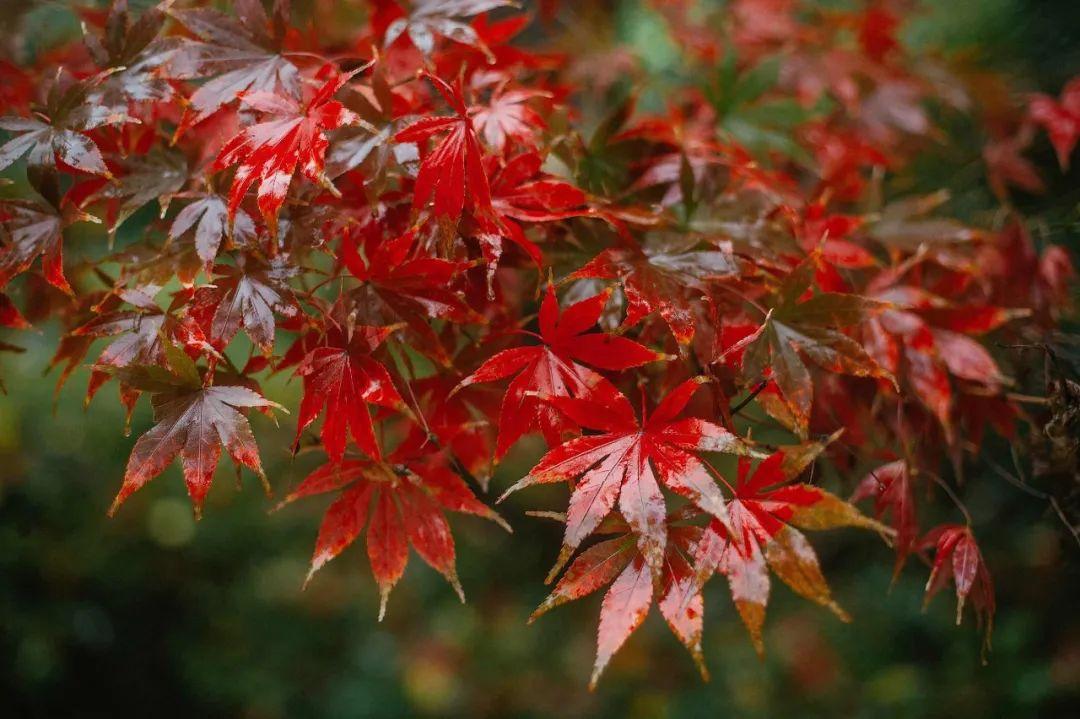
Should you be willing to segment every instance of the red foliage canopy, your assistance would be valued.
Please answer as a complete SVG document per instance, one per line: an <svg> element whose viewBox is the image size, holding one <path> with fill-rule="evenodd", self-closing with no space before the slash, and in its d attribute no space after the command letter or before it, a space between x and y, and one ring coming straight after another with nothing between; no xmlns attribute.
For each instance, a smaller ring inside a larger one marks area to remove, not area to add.
<svg viewBox="0 0 1080 719"><path fill-rule="evenodd" d="M539 431L549 450L511 490L539 483L568 484L563 546L548 581L568 567L537 614L611 584L602 602L595 679L654 603L701 666L703 585L721 573L759 651L771 572L792 589L844 618L803 531L845 526L871 528L897 551L897 572L911 554L932 556L928 597L951 579L989 628L995 606L991 580L970 524L923 529L917 507L937 486L942 455L960 468L989 428L1011 437L1023 416L992 338L1052 329L1073 270L1062 248L1037 249L1018 216L997 232L941 216L946 195L898 196L883 179L902 173L933 132L930 107L959 114L969 103L963 79L913 59L897 38L899 2L871 2L856 12L803 13L794 1L735 0L724 15L697 17L681 2L650 3L684 50L685 84L665 86L664 103L626 99L620 68L636 79L640 71L624 53L586 56L507 0L378 0L362 25L335 29L324 43L314 29L334 25L319 2L314 17L292 20L288 1L238 0L232 14L166 2L137 15L118 0L108 13L85 13L86 41L59 47L24 68L6 64L0 169L25 166L27 179L0 204L0 323L17 331L54 316L66 330L53 362L64 366L61 385L101 338L86 399L113 380L129 412L143 393L151 397L156 424L136 440L113 510L179 457L196 513L201 508L223 448L236 463L263 473L247 410L284 410L259 385L274 371L302 378L294 451L325 453L327 462L288 492L286 501L339 490L318 531L312 573L366 532L367 553L384 601L404 571L410 545L461 593L447 509L504 522L473 491L526 435ZM1057 99L1041 96L1012 112L1019 130L987 144L987 183L1005 200L1011 187L1037 191L1042 179L1021 152L1041 125L1065 168L1080 134L1080 86L1074 80ZM874 520L814 482L868 471L852 501L873 500ZM85 223L102 223L121 244L111 249ZM552 46L518 42L526 22Z"/></svg>

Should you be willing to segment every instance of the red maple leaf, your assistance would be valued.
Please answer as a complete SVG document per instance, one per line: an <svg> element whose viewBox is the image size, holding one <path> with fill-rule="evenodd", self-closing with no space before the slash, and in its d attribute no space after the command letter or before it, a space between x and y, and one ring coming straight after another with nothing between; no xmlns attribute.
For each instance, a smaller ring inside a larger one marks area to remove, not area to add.
<svg viewBox="0 0 1080 719"><path fill-rule="evenodd" d="M1080 78L1074 78L1062 89L1059 100L1043 95L1038 95L1030 102L1029 113L1032 120L1046 129L1062 169L1068 169L1072 152L1080 138Z"/></svg>
<svg viewBox="0 0 1080 719"><path fill-rule="evenodd" d="M558 410L543 401L539 397L590 397L597 395L609 400L619 395L605 378L582 363L606 370L620 371L665 358L664 354L655 352L625 337L601 333L586 333L597 321L610 295L606 292L571 305L561 313L553 287L549 285L541 306L538 337L544 344L511 348L495 354L458 385L463 388L475 383L495 381L516 374L507 391L500 410L496 457L501 458L522 435L534 429L540 429L551 446L558 444L564 432L572 428Z"/></svg>
<svg viewBox="0 0 1080 719"><path fill-rule="evenodd" d="M405 414L409 412L385 367L370 355L397 327L377 327L357 326L348 329L332 325L319 345L310 350L299 363L295 373L303 378L304 392L300 407L294 449L298 446L301 432L314 421L325 407L326 415L320 434L326 454L335 462L343 459L348 433L352 436L358 447L371 458L379 460L381 456L368 406L372 404L392 409Z"/></svg>
<svg viewBox="0 0 1080 719"><path fill-rule="evenodd" d="M890 530L863 515L854 507L821 488L805 483L790 483L824 450L824 443L810 443L776 452L761 462L751 475L749 458L740 458L734 496L728 505L729 527L714 519L707 527L695 552L698 582L702 583L717 570L726 575L736 607L760 655L764 650L761 635L769 592L769 568L797 594L828 608L846 622L849 617L833 599L812 547L798 528L815 530L846 526L870 528L888 534Z"/></svg>
<svg viewBox="0 0 1080 719"><path fill-rule="evenodd" d="M249 425L241 410L248 408L284 408L245 386L205 385L190 357L170 343L164 343L169 369L153 366L131 366L115 371L123 383L151 394L156 424L137 440L128 462L121 488L109 510L110 516L133 493L159 474L178 456L181 460L185 482L197 517L201 515L201 508L224 446L235 463L249 467L259 475L268 493L269 487L264 476L257 447Z"/></svg>
<svg viewBox="0 0 1080 719"><path fill-rule="evenodd" d="M881 521L887 512L890 516L890 523L895 533L894 546L896 553L896 560L894 568L894 578L898 575L911 552L915 550L919 532L916 503L912 483L912 475L907 462L903 460L897 460L878 467L867 474L857 487L851 498L852 503L868 499L874 499L874 516Z"/></svg>
<svg viewBox="0 0 1080 719"><path fill-rule="evenodd" d="M440 453L421 453L416 445L407 442L382 461L349 459L324 465L311 473L284 499L280 506L306 496L344 489L327 510L320 527L307 579L357 539L367 525L367 553L380 593L379 620L384 617L389 593L405 571L410 543L424 561L444 576L464 602L464 593L456 575L454 542L445 515L446 510L486 517L509 529L499 515L479 501L465 482L447 466L445 459Z"/></svg>
<svg viewBox="0 0 1080 719"><path fill-rule="evenodd" d="M331 75L303 104L289 97L261 91L242 96L242 102L253 110L264 114L264 120L243 130L223 147L213 165L214 172L236 165L235 175L229 194L229 218L234 217L248 189L258 180L258 206L270 229L270 237L276 239L277 218L297 167L304 176L333 194L338 193L324 173L326 151L330 143L324 132L359 122L359 118L332 97L355 73L340 74L329 65L319 73Z"/></svg>
<svg viewBox="0 0 1080 719"><path fill-rule="evenodd" d="M531 223L555 221L592 214L586 205L587 197L581 190L567 182L541 173L543 158L539 152L527 151L508 159L503 166L494 171L491 181L492 207L499 220L494 227L485 227L478 237L488 268L489 291L497 265L503 250L502 239L507 238L521 248L539 268L542 264L542 255L538 246L527 238L519 222Z"/></svg>
<svg viewBox="0 0 1080 719"><path fill-rule="evenodd" d="M659 597L659 609L670 629L690 652L703 677L708 678L701 647L705 604L690 561L702 531L700 527L671 525L667 531L668 539L664 554L662 575L659 585L655 582L650 566L625 522L615 519L605 523L601 532L622 535L601 541L585 550L569 566L551 593L530 616L529 623L555 607L581 598L610 585L603 599L597 636L597 655L589 686L594 689L608 662L644 620L655 598Z"/></svg>
<svg viewBox="0 0 1080 719"><path fill-rule="evenodd" d="M929 531L920 543L923 548L933 548L935 553L932 569L926 586L925 604L929 602L951 579L955 585L957 598L956 623L960 625L966 600L970 597L979 626L984 630L984 653L989 647L996 607L993 583L970 527L962 525L941 525Z"/></svg>
<svg viewBox="0 0 1080 719"><path fill-rule="evenodd" d="M388 240L383 237L383 229L378 223L369 223L358 227L354 226L345 229L340 247L339 258L352 276L364 283L356 292L360 320L369 324L399 321L405 322L415 348L441 364L449 365L450 352L430 325L430 319L442 319L457 323L482 323L484 318L471 309L454 289L455 281L467 267L465 263L429 256L418 245L416 231L411 229L398 237Z"/></svg>
<svg viewBox="0 0 1080 719"><path fill-rule="evenodd" d="M697 453L706 452L748 453L750 449L732 433L713 423L699 418L676 419L705 380L696 377L674 388L648 416L644 410L640 423L627 399L622 394L590 398L548 397L544 399L580 425L603 433L578 437L550 450L525 477L505 492L499 502L513 492L535 484L573 481L562 551L547 579L551 581L583 540L593 533L618 502L619 511L637 537L639 546L655 576L660 576L667 537L666 504L660 489L661 485L693 502L697 507L726 524L728 515L723 494Z"/></svg>
<svg viewBox="0 0 1080 719"><path fill-rule="evenodd" d="M491 193L480 147L464 98L460 80L452 87L442 80L424 71L421 75L429 79L456 114L448 117L435 116L418 120L394 135L393 142L423 144L435 135L446 133L433 149L423 156L413 189L413 207L417 212L432 203L432 212L439 221L447 225L456 225L465 206L466 194L470 198L473 209L480 218L493 222Z"/></svg>
<svg viewBox="0 0 1080 719"><path fill-rule="evenodd" d="M704 304L703 300L709 293L709 281L735 275L738 271L738 262L729 252L713 249L696 249L697 238L672 242L667 237L641 247L622 247L605 250L570 275L569 279L616 279L621 283L626 300L626 312L623 327L633 327L655 312L662 318L679 344L688 345L693 339L696 326L694 309Z"/></svg>

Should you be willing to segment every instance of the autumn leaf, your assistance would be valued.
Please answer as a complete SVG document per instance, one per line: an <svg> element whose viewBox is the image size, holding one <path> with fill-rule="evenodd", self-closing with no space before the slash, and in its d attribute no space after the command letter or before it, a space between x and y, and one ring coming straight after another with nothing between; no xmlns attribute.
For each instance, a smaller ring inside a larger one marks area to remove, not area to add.
<svg viewBox="0 0 1080 719"><path fill-rule="evenodd" d="M695 334L694 305L700 305L703 298L709 294L708 281L736 275L739 270L738 262L732 255L721 250L695 248L699 243L696 238L677 238L667 237L641 248L612 248L604 251L579 269L569 275L568 279L617 279L621 284L626 300L626 314L622 324L625 328L635 326L654 313L659 314L679 344L688 346Z"/></svg>
<svg viewBox="0 0 1080 719"><path fill-rule="evenodd" d="M279 94L283 99L296 97L300 91L299 69L280 52L281 38L270 34L271 24L259 0L238 0L234 5L238 17L232 17L212 8L170 8L168 12L201 41L185 43L167 63L166 74L176 78L211 77L190 96L176 133L177 138L193 126L205 120L222 107L242 97L257 93Z"/></svg>
<svg viewBox="0 0 1080 719"><path fill-rule="evenodd" d="M606 292L571 305L561 312L553 287L549 285L541 305L538 337L544 344L517 347L496 353L459 384L460 389L476 383L496 381L516 374L504 397L499 416L499 431L496 448L496 459L502 458L518 439L531 430L540 429L551 447L560 443L563 433L573 427L559 411L540 398L565 397L589 398L600 394L607 402L617 397L617 392L605 378L585 365L605 370L619 371L667 358L664 354L653 351L625 337L601 333L586 333L596 323L611 293Z"/></svg>
<svg viewBox="0 0 1080 719"><path fill-rule="evenodd" d="M243 246L250 243L255 237L256 233L253 221L242 209L238 209L230 221L229 214L225 199L215 194L207 194L199 196L192 202L183 207L177 214L169 230L169 241L175 241L194 228L194 243L196 252L208 273L212 266L225 239L229 237L233 245Z"/></svg>
<svg viewBox="0 0 1080 719"><path fill-rule="evenodd" d="M734 496L727 506L729 526L713 518L693 552L699 586L717 570L727 577L735 605L759 654L765 653L761 635L770 588L769 569L798 594L829 609L843 621L849 621L848 615L833 599L812 547L799 529L819 530L845 526L864 527L888 535L891 530L861 514L856 508L824 490L809 484L792 482L825 448L820 442L777 451L761 462L751 475L749 458L740 458Z"/></svg>
<svg viewBox="0 0 1080 719"><path fill-rule="evenodd" d="M192 315L200 318L207 329L204 333L217 348L225 348L242 328L256 345L267 355L273 350L276 323L275 314L291 317L298 313L297 301L286 283L292 269L279 262L264 264L249 258L236 267L220 265L215 268L214 284L200 287L194 293Z"/></svg>
<svg viewBox="0 0 1080 719"><path fill-rule="evenodd" d="M354 278L363 282L362 287L354 291L360 321L370 324L387 324L399 321L408 325L404 330L411 344L440 364L449 365L451 352L430 325L434 318L457 323L483 323L485 319L468 306L454 286L468 264L429 256L419 247L417 232L412 228L399 237L388 240L383 237L381 227L373 222L367 225L349 227L343 231L338 255L344 266Z"/></svg>
<svg viewBox="0 0 1080 719"><path fill-rule="evenodd" d="M815 259L811 256L798 265L778 287L772 308L759 329L734 347L742 352L741 375L744 383L758 382L768 377L775 381L796 423L794 429L802 436L806 435L813 398L813 381L806 359L828 372L892 379L891 375L874 361L861 344L840 330L857 324L888 306L858 295L827 292L817 293L804 301L799 300L811 287Z"/></svg>
<svg viewBox="0 0 1080 719"><path fill-rule="evenodd" d="M159 151L127 160L118 180L104 185L87 199L87 203L105 201L109 206L107 217L107 230L114 235L119 226L149 202L158 202L162 217L167 211L171 197L183 187L188 178L188 167L185 158L177 153Z"/></svg>
<svg viewBox="0 0 1080 719"><path fill-rule="evenodd" d="M921 547L934 550L934 558L930 575L926 587L925 605L952 580L955 586L957 599L956 616L957 626L961 623L965 604L969 596L980 628L984 630L983 659L985 664L985 652L989 649L996 607L993 583L979 548L970 527L961 525L941 525L930 531L920 542Z"/></svg>
<svg viewBox="0 0 1080 719"><path fill-rule="evenodd" d="M857 487L851 498L852 502L874 499L874 516L879 520L883 520L886 514L890 515L889 521L895 533L894 542L896 557L893 576L895 580L910 554L915 550L919 532L917 509L912 480L912 474L906 461L897 459L870 471Z"/></svg>
<svg viewBox="0 0 1080 719"><path fill-rule="evenodd" d="M50 89L43 115L30 118L8 117L0 118L0 128L13 134L12 138L0 148L0 171L6 168L24 156L31 167L46 167L72 170L112 178L100 149L86 132L105 125L121 124L133 121L126 113L113 113L101 105L89 101L88 97L92 90L109 76L110 70L76 82L71 82L59 75Z"/></svg>
<svg viewBox="0 0 1080 719"><path fill-rule="evenodd" d="M586 205L587 198L583 192L569 183L542 173L543 157L537 152L524 152L511 158L491 176L492 207L498 218L497 228L486 227L478 236L488 268L488 282L490 294L496 269L504 248L501 240L508 239L522 249L539 268L542 264L541 249L527 238L519 223L551 222L591 214L591 210Z"/></svg>
<svg viewBox="0 0 1080 719"><path fill-rule="evenodd" d="M385 367L370 355L397 327L375 327L357 326L346 330L332 327L321 344L310 350L297 367L296 374L303 378L304 393L300 408L294 450L298 445L303 430L313 422L325 407L326 415L320 435L327 455L336 462L343 458L348 434L352 436L358 447L373 460L381 460L381 453L375 437L372 419L368 409L369 404L389 408L406 415L410 414Z"/></svg>
<svg viewBox="0 0 1080 719"><path fill-rule="evenodd" d="M470 111L477 132L489 147L500 153L504 152L508 141L526 142L546 126L539 113L526 104L532 99L549 96L550 94L534 90L500 88L493 93L486 104L473 106Z"/></svg>
<svg viewBox="0 0 1080 719"><path fill-rule="evenodd" d="M491 192L487 175L484 169L482 152L466 106L460 81L453 86L428 73L424 73L456 114L448 117L438 116L420 119L396 133L393 139L395 143L425 143L434 136L446 133L433 149L423 156L413 189L413 210L418 211L427 208L430 201L433 215L446 226L455 226L460 218L468 195L474 212L493 222Z"/></svg>
<svg viewBox="0 0 1080 719"><path fill-rule="evenodd" d="M562 551L547 578L550 583L584 539L594 532L615 505L638 539L638 545L653 575L660 576L666 543L666 504L660 488L665 487L688 500L725 525L729 521L724 497L698 452L750 453L750 448L731 432L706 420L694 418L675 420L704 381L697 377L683 383L670 392L649 416L642 407L642 419L639 423L628 400L621 394L589 398L545 397L548 402L583 427L600 430L600 434L587 435L570 440L548 451L526 476L505 492L499 502L515 491L537 484L573 481Z"/></svg>
<svg viewBox="0 0 1080 719"><path fill-rule="evenodd" d="M265 92L255 92L244 96L242 102L248 107L264 115L263 121L245 129L223 147L213 165L215 172L236 165L236 170L229 194L229 216L234 217L249 188L258 180L258 206L270 229L270 237L276 237L277 218L297 167L306 178L337 195L336 190L324 174L326 150L330 143L324 132L358 122L359 118L332 97L353 75L324 69L331 76L301 104L290 98Z"/></svg>
<svg viewBox="0 0 1080 719"><path fill-rule="evenodd" d="M197 519L200 513L223 447L235 463L252 469L266 482L254 437L242 410L249 408L284 408L245 386L205 386L194 364L183 351L170 344L165 344L169 369L156 366L132 366L114 371L123 382L139 390L151 393L155 425L137 440L130 456L121 488L108 512L112 516L128 497L162 472L176 457L180 457L185 481Z"/></svg>
<svg viewBox="0 0 1080 719"><path fill-rule="evenodd" d="M38 256L42 256L42 269L47 282L67 294L73 293L63 271L63 229L71 223L95 218L67 209L60 211L42 203L18 200L5 200L0 203L0 289L6 286L13 278L27 270Z"/></svg>
<svg viewBox="0 0 1080 719"><path fill-rule="evenodd" d="M407 16L396 19L386 28L383 44L388 47L405 33L417 49L426 55L431 55L435 49L435 37L444 37L460 43L485 49L476 30L461 19L502 7L515 7L519 4L514 0L417 0L411 4L411 11Z"/></svg>
<svg viewBox="0 0 1080 719"><path fill-rule="evenodd" d="M569 566L551 593L530 616L529 624L556 606L580 599L609 585L602 603L597 639L597 654L589 687L594 690L602 673L614 655L645 619L654 600L659 597L659 609L670 629L691 654L703 678L708 679L701 646L704 615L704 602L690 562L694 547L700 539L702 528L690 526L670 526L663 564L663 573L659 585L655 584L648 562L625 523L617 520L605 523L604 532L622 535L598 542L582 552Z"/></svg>
<svg viewBox="0 0 1080 719"><path fill-rule="evenodd" d="M445 515L449 511L471 514L493 520L509 531L509 527L495 512L479 501L465 482L449 468L442 454L418 451L417 446L407 443L388 456L385 462L349 459L324 465L311 473L286 497L279 507L305 496L343 489L327 511L320 527L306 584L318 570L358 538L367 524L367 553L380 593L379 621L384 617L390 592L405 571L409 544L429 566L444 575L464 603L464 594L456 573L454 543Z"/></svg>
<svg viewBox="0 0 1080 719"><path fill-rule="evenodd" d="M1061 168L1066 171L1070 165L1070 157L1080 137L1080 79L1074 78L1065 85L1058 101L1046 95L1037 95L1029 104L1029 115L1033 121L1045 129L1055 150Z"/></svg>

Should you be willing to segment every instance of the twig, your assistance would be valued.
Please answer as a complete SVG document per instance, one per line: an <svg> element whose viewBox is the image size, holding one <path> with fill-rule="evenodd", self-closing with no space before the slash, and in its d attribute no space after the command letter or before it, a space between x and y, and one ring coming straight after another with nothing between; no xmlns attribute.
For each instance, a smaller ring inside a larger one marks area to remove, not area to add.
<svg viewBox="0 0 1080 719"><path fill-rule="evenodd" d="M730 410L732 415L737 413L752 401L766 388L768 381L766 380L761 380L750 393L749 395L742 400Z"/></svg>

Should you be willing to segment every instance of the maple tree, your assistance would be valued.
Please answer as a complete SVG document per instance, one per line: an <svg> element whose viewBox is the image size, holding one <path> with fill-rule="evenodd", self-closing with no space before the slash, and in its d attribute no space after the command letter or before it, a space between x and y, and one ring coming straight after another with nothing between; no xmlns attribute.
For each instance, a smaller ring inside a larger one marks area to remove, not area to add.
<svg viewBox="0 0 1080 719"><path fill-rule="evenodd" d="M1044 130L1064 173L1080 136L1080 80L997 113L981 152L987 183L1009 221L995 224L949 218L946 192L911 193L894 183L932 143L934 113L972 114L972 88L946 65L917 61L899 38L904 3L872 2L830 12L788 1L736 0L717 12L694 13L687 2L647 2L681 43L685 72L653 107L633 93L590 115L588 95L615 97L599 73L586 88L546 20L559 13L553 1L537 16L506 0L374 0L341 41L321 47L316 28L293 16L288 0L235 2L231 14L193 3L165 2L138 13L119 0L105 12L83 11L84 40L8 69L23 80L0 94L0 170L17 179L0 198L0 325L14 335L54 318L65 333L49 368L61 366L58 388L91 356L87 401L114 382L129 417L145 393L155 422L136 439L110 515L178 458L195 513L200 514L223 450L285 500L338 491L318 530L308 579L362 535L381 598L380 620L412 549L464 598L448 512L473 514L510 528L482 494L536 433L548 448L524 477L495 488L503 497L536 484L567 485L562 546L547 580L556 586L533 616L603 589L592 685L655 604L703 673L705 591L722 574L754 647L762 653L771 572L793 591L847 620L803 531L848 527L871 529L895 551L895 574L915 555L929 564L928 598L952 581L959 615L972 605L989 643L995 605L991 571L977 542L992 520L971 515L962 500L964 469L978 466L988 429L1013 442L1025 426L1058 440L1069 383L1050 384L1046 400L1016 391L1011 345L1043 347L1065 311L1074 267L1065 249L1033 237L1010 194L1043 190L1041 171L1025 154ZM249 413L289 412L261 386L275 372L298 379L293 453L322 454L327 461L301 481L265 476ZM964 518L924 527L929 496Z"/></svg>

